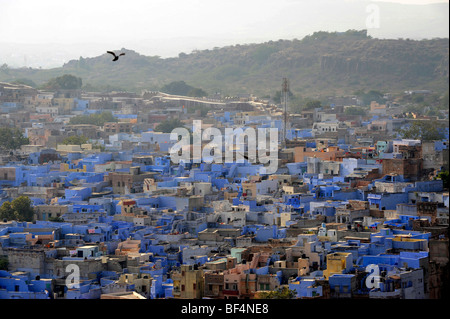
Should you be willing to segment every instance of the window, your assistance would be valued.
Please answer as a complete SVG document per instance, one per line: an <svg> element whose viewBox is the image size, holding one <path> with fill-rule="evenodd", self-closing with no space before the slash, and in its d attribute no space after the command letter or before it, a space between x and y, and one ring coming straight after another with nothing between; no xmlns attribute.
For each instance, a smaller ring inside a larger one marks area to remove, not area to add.
<svg viewBox="0 0 450 319"><path fill-rule="evenodd" d="M195 292L196 288L196 283L193 283L193 289Z"/></svg>

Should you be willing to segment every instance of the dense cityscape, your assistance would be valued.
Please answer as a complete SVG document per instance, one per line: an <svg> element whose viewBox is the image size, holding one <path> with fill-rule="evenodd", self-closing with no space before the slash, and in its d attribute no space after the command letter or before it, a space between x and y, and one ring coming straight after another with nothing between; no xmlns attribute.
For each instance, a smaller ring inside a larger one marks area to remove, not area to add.
<svg viewBox="0 0 450 319"><path fill-rule="evenodd" d="M294 113L290 107L288 79L280 83L278 99L247 94L228 96L217 93L204 98L153 91L100 93L82 90L75 77L67 75L53 79L54 86L45 90L18 83L0 82L0 299L339 299L440 299L448 297L448 233L449 213L448 174L448 110L442 108L432 115L412 110L407 100L422 102L435 93L428 90L405 90L400 94L383 93L374 100L368 95L329 96L326 101L310 101ZM213 146L214 152L204 152L200 161L194 156L175 163L174 155L195 150L195 141L173 151L180 139L173 129L195 132L194 122L200 120L203 133L199 147ZM240 135L240 129L272 129L277 132L275 146L256 144L250 135L236 143L227 143L227 138ZM212 142L204 133L209 128L223 134ZM261 153L270 155L276 171L269 171ZM232 155L230 161L220 161L223 152Z"/></svg>

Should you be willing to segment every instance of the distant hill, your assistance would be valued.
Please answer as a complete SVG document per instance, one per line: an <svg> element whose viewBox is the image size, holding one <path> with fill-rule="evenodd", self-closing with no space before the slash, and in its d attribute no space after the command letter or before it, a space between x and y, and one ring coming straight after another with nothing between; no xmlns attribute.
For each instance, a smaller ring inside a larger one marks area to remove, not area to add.
<svg viewBox="0 0 450 319"><path fill-rule="evenodd" d="M208 50L195 51L189 54L181 53L175 58L163 58L142 55L132 50L115 50L127 53L116 62L111 62L111 55L107 54L92 58L82 58L70 61L59 68L47 69L33 69L29 68L13 69L0 66L0 81L31 80L39 86L52 78L66 74L71 74L82 78L84 88L101 90L124 89L137 92L143 90L156 90L173 81L184 81L190 85L201 88L209 93L220 92L227 94L252 93L259 96L271 94L280 90L283 76L289 78L291 91L304 96L309 96L320 93L333 94L351 93L361 89L373 89L389 92L411 89L429 89L442 92L448 90L449 68L449 38L414 41L407 39L393 40L373 39L367 36L365 31L350 30L342 33L316 32L300 40L279 40L256 44L236 45Z"/></svg>

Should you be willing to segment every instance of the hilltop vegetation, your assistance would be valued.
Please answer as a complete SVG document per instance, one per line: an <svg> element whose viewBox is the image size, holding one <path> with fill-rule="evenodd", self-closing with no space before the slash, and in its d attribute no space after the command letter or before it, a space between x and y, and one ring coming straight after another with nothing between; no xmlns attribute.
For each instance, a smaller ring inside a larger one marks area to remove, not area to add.
<svg viewBox="0 0 450 319"><path fill-rule="evenodd" d="M217 92L226 94L251 93L261 96L271 94L280 90L283 76L289 78L291 91L296 95L309 96L320 93L329 94L350 94L356 91L378 90L383 92L402 91L406 89L429 89L443 93L447 90L449 70L449 39L436 39L416 41L405 39L392 40L376 39L367 36L365 31L350 30L343 33L317 32L300 40L280 40L257 44L237 45L179 54L176 58L161 59L157 56L145 56L131 50L121 49L127 56L113 63L108 53L94 58L82 58L70 61L60 68L41 70L27 68L13 69L3 66L0 70L0 81L26 81L40 85L65 74L70 74L82 79L83 89L108 91L121 89L138 92L142 90L159 90L172 82L183 81L193 88L199 88L195 95L211 94Z"/></svg>

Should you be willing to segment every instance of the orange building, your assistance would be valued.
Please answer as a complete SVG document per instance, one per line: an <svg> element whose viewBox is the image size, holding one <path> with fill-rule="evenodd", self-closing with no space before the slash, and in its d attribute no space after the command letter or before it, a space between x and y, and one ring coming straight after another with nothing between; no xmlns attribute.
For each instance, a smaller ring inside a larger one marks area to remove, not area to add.
<svg viewBox="0 0 450 319"><path fill-rule="evenodd" d="M340 149L336 146L330 146L320 150L315 148L301 147L294 147L294 158L295 162L305 162L308 157L314 157L318 158L322 160L326 160L335 161L336 159L344 154L344 151Z"/></svg>
<svg viewBox="0 0 450 319"><path fill-rule="evenodd" d="M135 253L139 253L141 241L137 240L128 239L124 241L119 243L118 246L115 251L115 255L126 255Z"/></svg>

